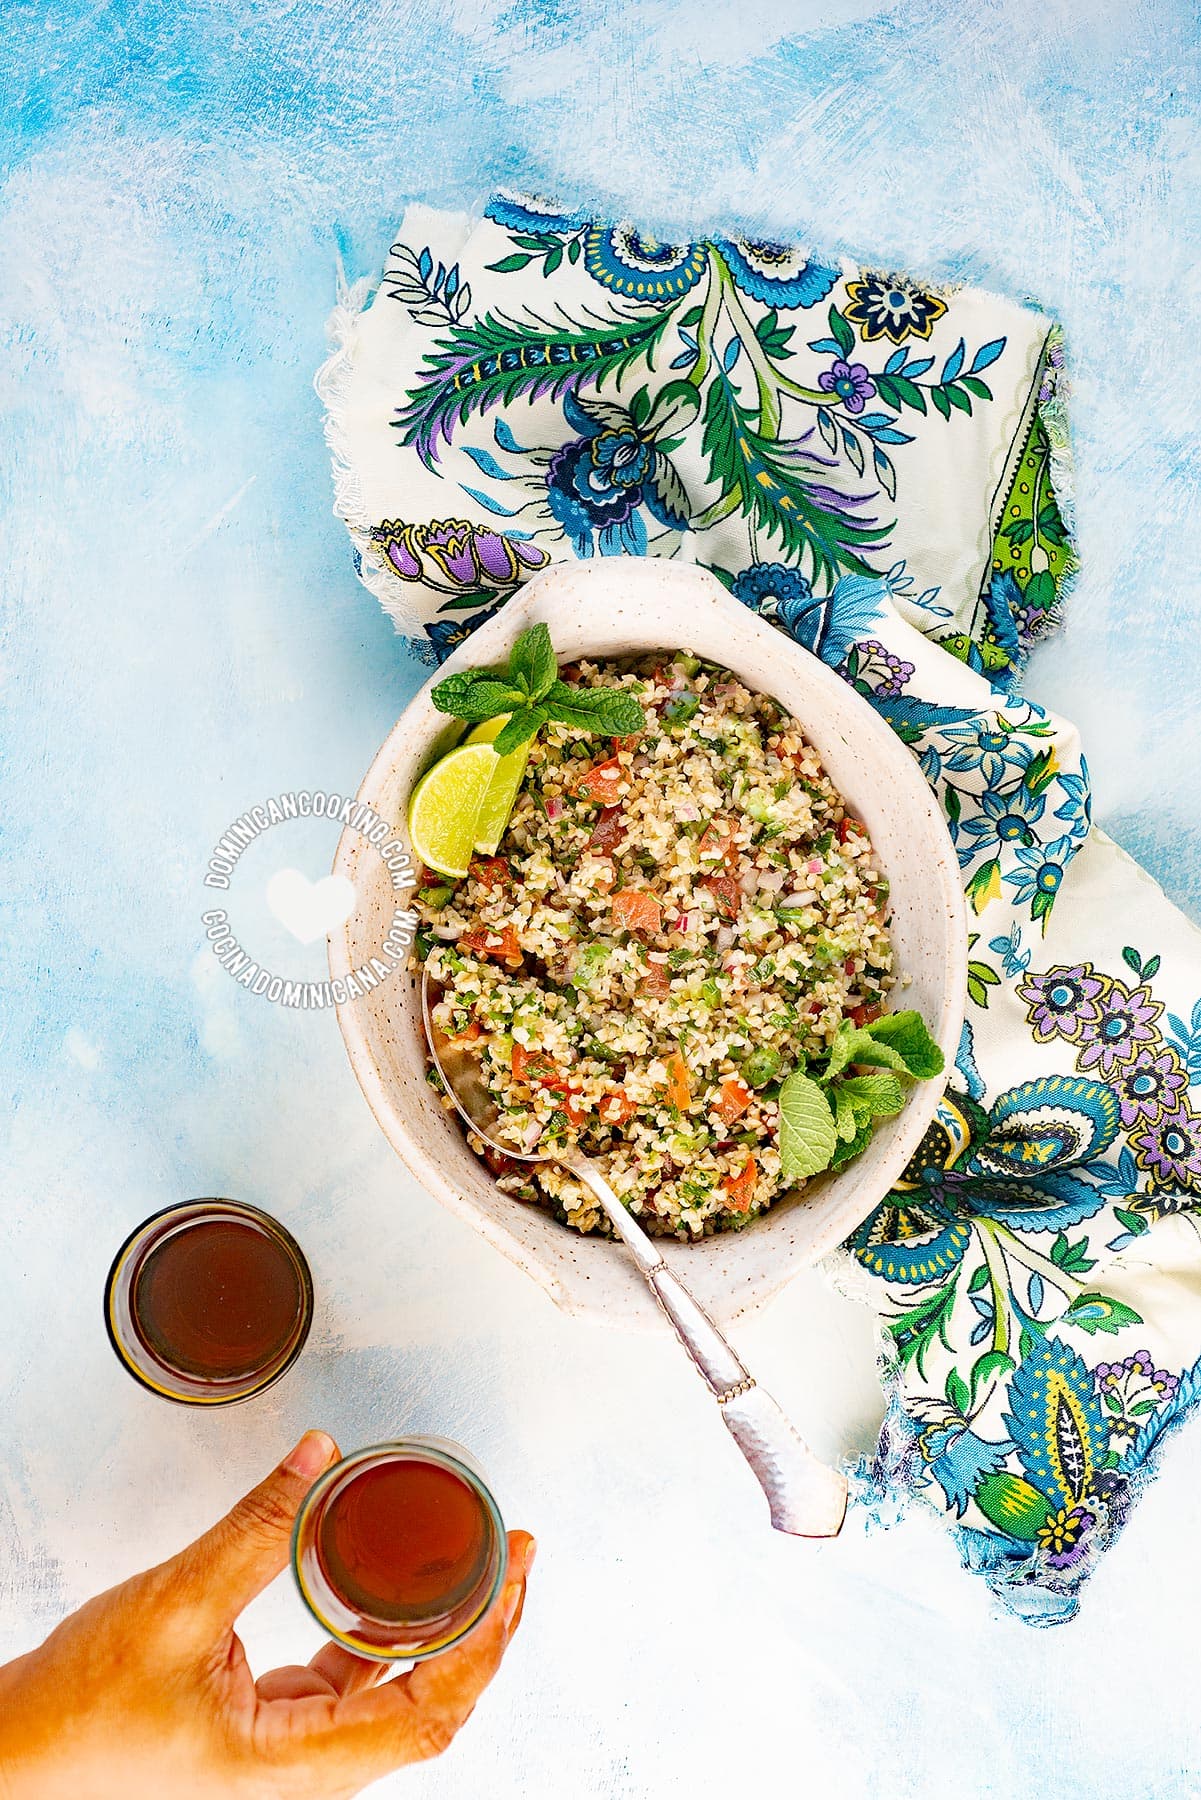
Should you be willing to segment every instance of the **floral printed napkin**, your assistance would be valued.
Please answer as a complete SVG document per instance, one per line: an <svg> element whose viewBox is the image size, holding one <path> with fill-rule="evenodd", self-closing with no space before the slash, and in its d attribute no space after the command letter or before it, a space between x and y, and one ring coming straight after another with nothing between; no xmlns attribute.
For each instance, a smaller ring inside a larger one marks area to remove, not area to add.
<svg viewBox="0 0 1201 1800"><path fill-rule="evenodd" d="M627 553L683 556L708 566L738 598L850 680L911 747L942 803L960 859L972 923L968 1016L948 1093L910 1168L849 1243L841 1266L878 1312L890 1414L866 1483L922 1492L956 1524L965 1558L1019 1616L1043 1625L1071 1617L1083 1581L1121 1524L1166 1435L1201 1396L1201 936L1091 820L1087 771L1074 730L1018 693L1028 645L1052 626L1074 563L1062 350L1056 326L1039 312L972 289L941 290L902 275L828 264L798 249L729 233L675 245L535 199L499 196L479 219L410 207L374 298L348 293L334 320L338 347L322 374L338 496L365 579L428 661L437 661L551 558Z"/></svg>

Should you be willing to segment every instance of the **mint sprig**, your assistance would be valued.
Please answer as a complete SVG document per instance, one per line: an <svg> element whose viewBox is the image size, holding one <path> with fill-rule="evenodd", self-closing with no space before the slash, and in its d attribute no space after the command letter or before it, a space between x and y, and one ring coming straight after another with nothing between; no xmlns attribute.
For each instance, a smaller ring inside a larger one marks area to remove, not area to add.
<svg viewBox="0 0 1201 1800"><path fill-rule="evenodd" d="M575 689L559 680L557 659L546 624L540 622L520 634L512 647L506 672L476 668L448 676L431 691L437 709L476 724L505 713L511 714L492 745L503 757L531 739L546 722L559 722L581 731L613 736L632 735L645 729L645 715L631 691L613 688Z"/></svg>
<svg viewBox="0 0 1201 1800"><path fill-rule="evenodd" d="M844 1020L831 1045L824 1068L812 1071L797 1070L782 1083L779 1096L780 1121L779 1138L782 1172L786 1180L806 1179L830 1168L836 1171L867 1147L879 1118L896 1115L904 1104L906 1081L932 1078L945 1066L942 1053L917 1011L909 1010L885 1015L862 1028ZM854 1074L846 1072L852 1067L865 1072Z"/></svg>

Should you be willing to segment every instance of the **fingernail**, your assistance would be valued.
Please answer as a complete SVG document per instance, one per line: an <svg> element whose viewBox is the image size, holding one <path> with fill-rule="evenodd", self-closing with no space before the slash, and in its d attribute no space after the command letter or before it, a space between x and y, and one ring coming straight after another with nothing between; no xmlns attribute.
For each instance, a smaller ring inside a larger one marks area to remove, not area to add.
<svg viewBox="0 0 1201 1800"><path fill-rule="evenodd" d="M507 1586L505 1592L503 1617L506 1631L510 1629L522 1598L522 1584L518 1582Z"/></svg>
<svg viewBox="0 0 1201 1800"><path fill-rule="evenodd" d="M323 1431L307 1431L281 1465L286 1472L307 1479L312 1480L322 1473L337 1454L337 1448L331 1437Z"/></svg>
<svg viewBox="0 0 1201 1800"><path fill-rule="evenodd" d="M537 1541L531 1537L525 1550L524 1569L527 1577L534 1564L538 1548Z"/></svg>

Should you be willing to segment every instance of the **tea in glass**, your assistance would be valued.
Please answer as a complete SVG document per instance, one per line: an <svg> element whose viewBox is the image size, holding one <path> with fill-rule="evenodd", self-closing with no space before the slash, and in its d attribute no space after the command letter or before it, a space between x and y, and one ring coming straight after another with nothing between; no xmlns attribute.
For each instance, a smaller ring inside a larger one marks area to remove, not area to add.
<svg viewBox="0 0 1201 1800"><path fill-rule="evenodd" d="M427 1657L459 1640L479 1622L501 1586L507 1563L507 1542L499 1511L477 1467L462 1448L439 1438L409 1438L360 1450L324 1474L306 1499L294 1531L293 1566L302 1596L318 1621L333 1637L359 1653L385 1660Z"/></svg>
<svg viewBox="0 0 1201 1800"><path fill-rule="evenodd" d="M294 1238L276 1221L252 1206L224 1199L199 1199L164 1210L136 1229L118 1254L107 1282L105 1313L110 1338L122 1362L142 1384L169 1399L194 1404L227 1404L263 1391L283 1374L303 1348L312 1319L313 1293L309 1268Z"/></svg>

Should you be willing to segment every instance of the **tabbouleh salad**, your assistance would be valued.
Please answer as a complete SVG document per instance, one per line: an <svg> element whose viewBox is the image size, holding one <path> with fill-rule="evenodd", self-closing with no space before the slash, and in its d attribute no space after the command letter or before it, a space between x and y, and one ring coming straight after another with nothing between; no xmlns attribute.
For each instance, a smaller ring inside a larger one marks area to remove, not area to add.
<svg viewBox="0 0 1201 1800"><path fill-rule="evenodd" d="M477 856L462 882L423 871L417 896L419 951L442 992L434 1015L441 1030L472 1049L502 1117L496 1133L522 1151L573 1143L597 1159L617 1193L650 1232L688 1240L746 1224L799 1184L781 1166L779 1094L785 1078L829 1057L836 1038L849 1043L883 1013L893 982L887 892L864 827L847 809L795 719L726 671L684 653L617 663L579 663L559 675L573 688L627 687L643 708L647 729L635 737L609 739L552 721L536 736L510 821L494 856ZM571 1173L551 1163L525 1164L484 1152L501 1188L519 1200L542 1203L580 1232L609 1230L595 1199ZM867 1141L849 1107L835 1167Z"/></svg>

